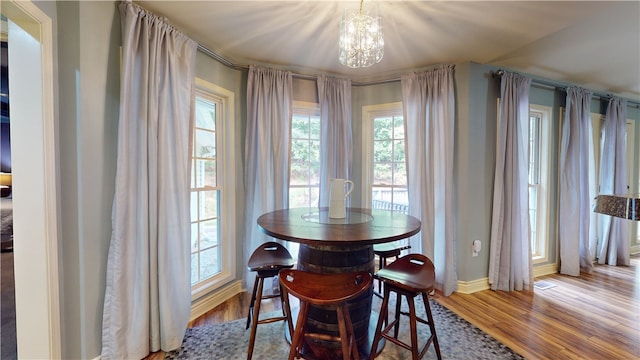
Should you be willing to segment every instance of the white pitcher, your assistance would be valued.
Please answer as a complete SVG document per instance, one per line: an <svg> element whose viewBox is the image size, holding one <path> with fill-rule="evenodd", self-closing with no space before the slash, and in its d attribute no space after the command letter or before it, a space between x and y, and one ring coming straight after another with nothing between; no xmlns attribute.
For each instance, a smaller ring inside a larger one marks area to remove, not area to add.
<svg viewBox="0 0 640 360"><path fill-rule="evenodd" d="M353 181L344 179L330 179L330 187L329 218L346 218L346 199L349 194L353 191L354 185Z"/></svg>

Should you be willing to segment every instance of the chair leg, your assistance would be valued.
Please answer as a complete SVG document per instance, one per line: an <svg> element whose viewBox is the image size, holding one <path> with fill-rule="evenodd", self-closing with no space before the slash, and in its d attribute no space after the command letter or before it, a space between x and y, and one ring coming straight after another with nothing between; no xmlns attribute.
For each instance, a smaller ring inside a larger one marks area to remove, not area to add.
<svg viewBox="0 0 640 360"><path fill-rule="evenodd" d="M417 338L417 325L414 298L409 299L407 295L407 300L409 308L410 331L412 360L419 360L419 346Z"/></svg>
<svg viewBox="0 0 640 360"><path fill-rule="evenodd" d="M300 310L293 335L292 336L292 340L288 360L292 360L296 358L302 350L304 335L305 326L309 310L309 306L308 303L300 301Z"/></svg>
<svg viewBox="0 0 640 360"><path fill-rule="evenodd" d="M388 311L388 305L390 293L389 289L385 286L385 290L382 304L381 305L380 311L373 341L372 346L369 357L369 360L374 359L378 346L378 344L382 337L382 332L383 322L385 322L385 318Z"/></svg>
<svg viewBox="0 0 640 360"><path fill-rule="evenodd" d="M347 304L345 304L343 310L343 314L345 318L346 326L347 333L349 338L349 344L351 352L353 359L359 360L359 353L358 348L357 341L355 337L355 333L353 327L353 325Z"/></svg>
<svg viewBox="0 0 640 360"><path fill-rule="evenodd" d="M289 331L290 338L293 343L294 331L294 325L293 323L291 309L289 296L285 289L281 286L280 290L281 298L284 304L283 306L283 310L287 312L285 314L286 318L285 322L286 321Z"/></svg>
<svg viewBox="0 0 640 360"><path fill-rule="evenodd" d="M259 278L259 277L256 273L256 279L255 277L254 284L251 299L249 304L249 308L248 312L247 319L246 329L249 329L251 322L253 311L256 294Z"/></svg>
<svg viewBox="0 0 640 360"><path fill-rule="evenodd" d="M259 277L255 280L258 282L258 286L255 298L253 313L253 321L251 329L248 352L247 356L247 360L251 360L255 342L256 335L259 316L262 297L263 288L264 280L262 277Z"/></svg>
<svg viewBox="0 0 640 360"><path fill-rule="evenodd" d="M402 297L400 293L396 291L396 304L395 315L394 334L394 338L398 338L400 320L401 310L401 305Z"/></svg>
<svg viewBox="0 0 640 360"><path fill-rule="evenodd" d="M345 311L344 306L341 305L336 308L338 324L340 340L341 340L341 346L342 350L343 360L349 360L351 351L350 350L350 338L348 334L347 335L347 330L345 322L345 312L348 313L348 309Z"/></svg>
<svg viewBox="0 0 640 360"><path fill-rule="evenodd" d="M431 333L432 339L433 337L433 342L437 357L438 360L442 359L438 340L437 338L435 326L432 315L432 311L431 311L427 293L422 293L423 300Z"/></svg>

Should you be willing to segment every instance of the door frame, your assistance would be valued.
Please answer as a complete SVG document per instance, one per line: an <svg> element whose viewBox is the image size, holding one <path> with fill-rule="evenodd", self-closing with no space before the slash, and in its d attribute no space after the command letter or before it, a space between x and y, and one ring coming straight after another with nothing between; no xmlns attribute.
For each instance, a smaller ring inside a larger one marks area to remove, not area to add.
<svg viewBox="0 0 640 360"><path fill-rule="evenodd" d="M12 169L22 169L13 175L14 188L12 192L14 199L19 201L14 204L14 258L16 313L16 327L18 358L62 358L61 343L59 256L58 245L58 216L55 121L53 67L53 32L52 19L30 1L14 0L2 0L1 13L39 43L39 49L35 45L35 52L40 57L14 67L21 67L20 71L12 72L9 66L10 79L20 78L20 83L11 88L12 113L30 115L12 123L12 137L15 132L18 138L12 141ZM25 65L32 74L23 85ZM19 55L22 51L20 44L9 44ZM24 139L24 133L33 134L30 138ZM25 51L33 54L34 46ZM11 29L8 36L11 42Z"/></svg>

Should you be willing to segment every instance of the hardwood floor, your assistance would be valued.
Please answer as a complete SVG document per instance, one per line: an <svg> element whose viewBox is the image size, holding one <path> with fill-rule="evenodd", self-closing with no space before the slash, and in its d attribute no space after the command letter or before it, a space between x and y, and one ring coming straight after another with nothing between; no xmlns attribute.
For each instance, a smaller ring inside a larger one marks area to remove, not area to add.
<svg viewBox="0 0 640 360"><path fill-rule="evenodd" d="M436 296L437 301L528 359L640 359L640 276L639 257L634 257L630 267L597 265L593 274L582 274L580 278L555 274L537 279L556 286L548 289L522 292L483 291L468 295L454 293L451 297Z"/></svg>
<svg viewBox="0 0 640 360"><path fill-rule="evenodd" d="M545 290L536 288L532 291L508 292L486 290L472 294L453 294L447 298L436 292L435 300L528 359L640 359L640 257L634 257L630 267L597 265L593 274L584 274L580 277L573 277L556 274L535 279L554 286ZM189 324L190 327L211 323L218 323L246 317L250 295L243 293L222 304ZM277 300L263 302L263 311L280 309ZM148 355L147 360L162 360L165 353L159 352Z"/></svg>

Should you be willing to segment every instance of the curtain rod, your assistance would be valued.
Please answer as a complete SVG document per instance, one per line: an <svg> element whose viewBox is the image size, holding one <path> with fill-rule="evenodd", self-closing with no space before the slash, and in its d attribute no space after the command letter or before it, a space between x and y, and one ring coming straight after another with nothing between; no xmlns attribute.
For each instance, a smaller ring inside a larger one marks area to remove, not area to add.
<svg viewBox="0 0 640 360"><path fill-rule="evenodd" d="M209 49L198 43L198 49L206 55L228 67L235 70L244 70L248 71L249 66L244 66L235 64L226 59L220 55ZM400 81L400 78L392 78L394 79L389 79L367 82L356 82L352 81L352 86L357 86L374 85L387 83L391 82ZM300 74L292 72L293 77L296 78L308 80L317 80L317 75Z"/></svg>
<svg viewBox="0 0 640 360"><path fill-rule="evenodd" d="M549 87L557 90L566 91L567 88L574 85L541 79L531 77L533 83ZM592 91L593 95L594 96L601 99L611 99L614 95L607 93ZM633 100L629 99L625 99L628 107L632 107L640 109L640 102ZM501 77L505 72L505 70L499 69L493 73L494 77Z"/></svg>

